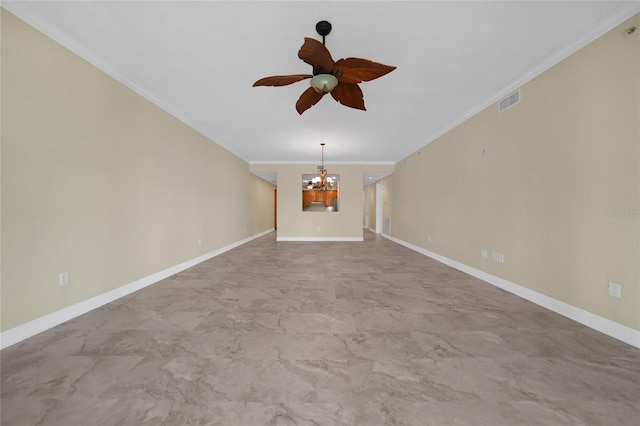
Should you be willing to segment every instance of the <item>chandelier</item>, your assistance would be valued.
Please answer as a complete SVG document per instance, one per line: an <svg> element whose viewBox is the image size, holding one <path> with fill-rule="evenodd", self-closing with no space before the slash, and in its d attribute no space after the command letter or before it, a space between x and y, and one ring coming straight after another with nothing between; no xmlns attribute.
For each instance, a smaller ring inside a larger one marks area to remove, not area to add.
<svg viewBox="0 0 640 426"><path fill-rule="evenodd" d="M326 178L327 172L324 166L324 151L325 143L321 143L322 151L322 161L321 166L318 166L318 176L309 181L307 188L315 190L325 190L332 189L334 183L332 177Z"/></svg>

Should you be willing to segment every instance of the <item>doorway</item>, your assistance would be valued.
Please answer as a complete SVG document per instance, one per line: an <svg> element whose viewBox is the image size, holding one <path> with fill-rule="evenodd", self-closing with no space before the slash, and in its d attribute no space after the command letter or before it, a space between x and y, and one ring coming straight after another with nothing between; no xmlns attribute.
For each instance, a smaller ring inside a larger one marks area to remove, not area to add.
<svg viewBox="0 0 640 426"><path fill-rule="evenodd" d="M379 181L372 185L367 186L365 191L364 212L364 228L369 230L379 235L382 231L382 219L383 215L382 208L382 181ZM372 193L372 188L375 188L375 192Z"/></svg>

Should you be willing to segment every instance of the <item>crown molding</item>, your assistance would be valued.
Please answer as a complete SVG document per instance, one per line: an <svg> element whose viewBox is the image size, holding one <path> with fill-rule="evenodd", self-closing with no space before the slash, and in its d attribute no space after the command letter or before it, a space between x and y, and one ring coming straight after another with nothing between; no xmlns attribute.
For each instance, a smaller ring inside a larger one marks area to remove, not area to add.
<svg viewBox="0 0 640 426"><path fill-rule="evenodd" d="M397 159L394 163L398 163L433 142L490 106L559 63L565 59L633 16L640 12L640 1L629 1L627 5L617 10L566 45L556 50L552 54L541 60L528 70L510 83L495 92L491 97L470 109L448 125L428 137L425 142L421 142L413 148L405 155Z"/></svg>
<svg viewBox="0 0 640 426"><path fill-rule="evenodd" d="M176 107L165 100L158 97L149 89L136 80L131 78L112 65L105 59L83 44L74 39L64 32L47 21L40 18L31 8L28 1L4 1L1 7L13 14L29 25L98 69L111 77L183 123L214 143L220 146L245 162L249 162L232 148L209 137L204 130L187 115L183 113Z"/></svg>

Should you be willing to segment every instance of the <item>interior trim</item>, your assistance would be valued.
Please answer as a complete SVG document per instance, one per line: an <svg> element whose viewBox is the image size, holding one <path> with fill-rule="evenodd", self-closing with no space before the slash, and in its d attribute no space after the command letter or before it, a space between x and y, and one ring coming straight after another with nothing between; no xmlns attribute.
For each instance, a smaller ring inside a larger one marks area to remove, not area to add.
<svg viewBox="0 0 640 426"><path fill-rule="evenodd" d="M0 333L0 349L3 349L79 316L162 280L230 250L274 231L272 228L203 255L166 269L109 291L20 325Z"/></svg>
<svg viewBox="0 0 640 426"><path fill-rule="evenodd" d="M284 242L338 242L360 242L364 240L363 237L277 237L275 241Z"/></svg>
<svg viewBox="0 0 640 426"><path fill-rule="evenodd" d="M587 45L594 41L629 18L640 12L640 2L629 2L626 6L618 10L596 24L588 31L556 51L551 55L542 59L537 63L509 84L497 90L492 97L472 108L458 118L447 126L436 132L425 141L421 141L414 148L410 150L407 156L421 149L433 142L498 101L507 95L516 90ZM396 163L402 161L402 159L398 159Z"/></svg>
<svg viewBox="0 0 640 426"><path fill-rule="evenodd" d="M386 234L381 235L388 239L424 255L468 274L525 299L607 335L640 349L640 331L634 329L556 299L472 267L414 245Z"/></svg>
<svg viewBox="0 0 640 426"><path fill-rule="evenodd" d="M203 135L206 134L196 121L184 114L176 107L165 100L160 99L150 90L146 88L136 80L128 76L105 59L86 46L78 42L65 32L37 16L30 7L29 2L4 2L1 6L37 30L64 47L71 52L97 68L142 97ZM247 161L230 145L216 141L214 142L244 161Z"/></svg>
<svg viewBox="0 0 640 426"><path fill-rule="evenodd" d="M542 59L507 86L498 89L493 96L471 109L448 125L437 131L426 140L419 141L417 145L410 149L406 155L392 162L400 162L405 157L429 144L483 110L492 104L531 80L626 20L640 11L640 3L631 1L626 5L591 27L591 29L552 54ZM63 31L38 17L30 7L28 1L2 3L4 8L80 57L98 68L132 90L202 134L205 134L196 121L182 113L178 108L161 99L134 79L130 78L99 55L87 47L79 43ZM216 143L243 160L248 161L237 153L232 145L216 141Z"/></svg>

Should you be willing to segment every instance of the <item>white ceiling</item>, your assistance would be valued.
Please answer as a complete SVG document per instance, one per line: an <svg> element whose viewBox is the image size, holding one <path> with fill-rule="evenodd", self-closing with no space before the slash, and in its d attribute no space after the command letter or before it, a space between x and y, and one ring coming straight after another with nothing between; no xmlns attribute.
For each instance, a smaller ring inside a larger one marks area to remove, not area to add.
<svg viewBox="0 0 640 426"><path fill-rule="evenodd" d="M326 142L325 163L395 163L407 156L627 18L639 10L639 2L591 1L406 1L194 1L137 1L43 2L3 1L3 6L249 163L319 163L321 142ZM319 20L329 20L334 28L325 41L335 60L353 55L398 67L395 71L374 81L362 83L367 112L346 108L327 96L301 116L295 110L295 101L307 87L309 79L286 87L251 87L261 77L285 74L310 73L310 67L296 56L305 36L320 39L314 28Z"/></svg>

